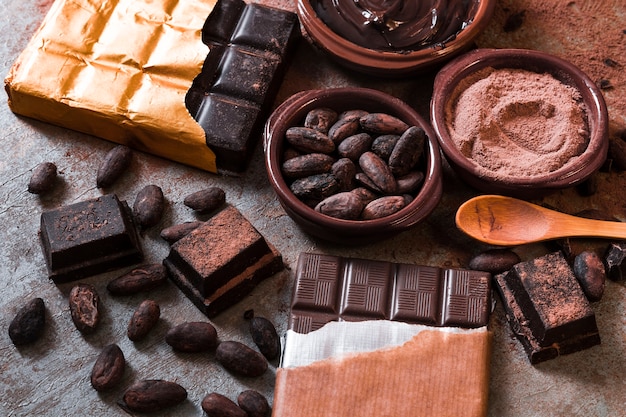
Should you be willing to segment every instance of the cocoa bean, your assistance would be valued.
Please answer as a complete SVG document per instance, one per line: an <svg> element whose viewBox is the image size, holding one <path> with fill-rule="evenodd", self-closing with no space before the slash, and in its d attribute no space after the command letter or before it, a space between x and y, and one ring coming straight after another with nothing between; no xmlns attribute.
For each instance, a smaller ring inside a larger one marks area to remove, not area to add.
<svg viewBox="0 0 626 417"><path fill-rule="evenodd" d="M368 113L366 111L358 110L348 110L340 114L337 121L329 128L328 136L334 144L339 144L344 139L357 133L360 127L359 119Z"/></svg>
<svg viewBox="0 0 626 417"><path fill-rule="evenodd" d="M247 413L248 417L268 417L271 410L267 400L262 394L257 391L249 389L240 393L237 398L237 402L242 409Z"/></svg>
<svg viewBox="0 0 626 417"><path fill-rule="evenodd" d="M608 155L607 159L610 160L610 167L614 170L620 172L626 170L626 140L616 137L611 136L608 141L609 143L608 151Z"/></svg>
<svg viewBox="0 0 626 417"><path fill-rule="evenodd" d="M33 343L41 337L45 328L45 305L43 299L39 298L34 298L19 309L9 325L8 332L11 340L16 347Z"/></svg>
<svg viewBox="0 0 626 417"><path fill-rule="evenodd" d="M600 257L595 252L585 251L579 254L574 258L573 269L574 274L578 280L585 294L590 301L599 301L603 296L607 276L605 266Z"/></svg>
<svg viewBox="0 0 626 417"><path fill-rule="evenodd" d="M375 138L372 143L371 151L378 155L382 160L388 161L389 158L392 152L400 137L399 135L380 135Z"/></svg>
<svg viewBox="0 0 626 417"><path fill-rule="evenodd" d="M311 153L295 157L284 162L282 166L282 171L285 176L289 178L301 178L313 175L327 173L330 171L335 159L330 155L319 153Z"/></svg>
<svg viewBox="0 0 626 417"><path fill-rule="evenodd" d="M158 322L160 315L160 306L154 300L145 300L137 307L130 320L127 329L127 335L130 340L134 342L142 340Z"/></svg>
<svg viewBox="0 0 626 417"><path fill-rule="evenodd" d="M337 112L331 109L327 108L316 108L308 112L305 118L304 127L310 128L316 130L325 134L327 134L330 128L335 122L337 120L338 116Z"/></svg>
<svg viewBox="0 0 626 417"><path fill-rule="evenodd" d="M626 278L625 274L626 264L624 261L626 258L626 242L614 242L609 244L603 257L607 275L607 278L613 281L621 281Z"/></svg>
<svg viewBox="0 0 626 417"><path fill-rule="evenodd" d="M414 168L424 152L424 147L426 139L426 135L423 129L419 127L413 126L404 131L393 150L389 158L389 166L392 173L396 176L403 176L407 174Z"/></svg>
<svg viewBox="0 0 626 417"><path fill-rule="evenodd" d="M121 406L126 409L133 412L153 412L178 405L187 399L187 391L177 383L163 380L142 380L135 383L128 388L123 395Z"/></svg>
<svg viewBox="0 0 626 417"><path fill-rule="evenodd" d="M414 193L420 188L424 180L424 173L420 171L412 171L407 174L403 176L396 179L397 187L397 193L401 194L405 194Z"/></svg>
<svg viewBox="0 0 626 417"><path fill-rule="evenodd" d="M217 361L229 371L238 375L250 377L257 377L263 374L268 368L268 363L266 359L263 355L244 344L236 341L226 341L220 343L217 347L215 356Z"/></svg>
<svg viewBox="0 0 626 417"><path fill-rule="evenodd" d="M184 201L184 205L199 213L209 213L216 210L225 204L226 198L225 191L218 187L211 187L197 191L185 197Z"/></svg>
<svg viewBox="0 0 626 417"><path fill-rule="evenodd" d="M338 144L337 149L338 154L342 157L348 158L356 162L362 154L370 149L373 139L368 133L359 133L350 136L344 139Z"/></svg>
<svg viewBox="0 0 626 417"><path fill-rule="evenodd" d="M405 207L406 203L404 198L401 196L385 196L374 200L365 206L362 213L362 219L369 220L385 217L394 213Z"/></svg>
<svg viewBox="0 0 626 417"><path fill-rule="evenodd" d="M137 267L126 273L114 279L108 283L107 288L108 292L113 295L132 295L137 293L151 290L167 283L167 270L162 264L158 263L153 264L147 264Z"/></svg>
<svg viewBox="0 0 626 417"><path fill-rule="evenodd" d="M332 174L320 174L297 179L291 184L290 188L294 195L300 199L321 200L331 195L339 190L339 184L336 179Z"/></svg>
<svg viewBox="0 0 626 417"><path fill-rule="evenodd" d="M382 159L372 152L365 152L359 159L359 165L363 171L364 174L382 191L387 194L394 194L397 188L397 183L389 167Z"/></svg>
<svg viewBox="0 0 626 417"><path fill-rule="evenodd" d="M100 298L94 286L87 284L78 284L71 289L69 296L69 306L72 320L76 327L81 333L88 334L93 333L100 321L101 315L100 308Z"/></svg>
<svg viewBox="0 0 626 417"><path fill-rule="evenodd" d="M165 203L164 197L161 188L155 185L147 185L139 191L134 202L133 209L133 214L136 222L140 229L144 230L154 226L160 222L164 211Z"/></svg>
<svg viewBox="0 0 626 417"><path fill-rule="evenodd" d="M98 169L96 183L98 188L107 188L114 184L128 168L132 159L132 153L131 149L123 145L117 145L108 152Z"/></svg>
<svg viewBox="0 0 626 417"><path fill-rule="evenodd" d="M328 136L313 129L302 127L291 127L286 132L286 139L292 146L300 151L307 153L324 153L329 154L335 150L335 145Z"/></svg>
<svg viewBox="0 0 626 417"><path fill-rule="evenodd" d="M355 176L355 181L363 187L361 188L365 188L376 194L384 194L382 190L365 174L362 172L358 172Z"/></svg>
<svg viewBox="0 0 626 417"><path fill-rule="evenodd" d="M339 191L348 191L354 189L354 183L356 172L356 166L353 161L347 158L339 158L331 167L330 173L335 177L339 185Z"/></svg>
<svg viewBox="0 0 626 417"><path fill-rule="evenodd" d="M201 407L208 417L251 417L241 408L235 403L224 395L217 393L210 393L204 397L201 403Z"/></svg>
<svg viewBox="0 0 626 417"><path fill-rule="evenodd" d="M90 380L92 387L98 392L109 390L116 387L123 378L126 364L124 354L117 344L109 344L103 348L96 361L92 369Z"/></svg>
<svg viewBox="0 0 626 417"><path fill-rule="evenodd" d="M360 125L364 130L380 134L401 134L409 128L408 124L396 117L383 113L371 113L359 118Z"/></svg>
<svg viewBox="0 0 626 417"><path fill-rule="evenodd" d="M510 249L504 248L495 248L493 249L489 249L474 256L469 262L469 267L470 269L483 271L495 274L501 273L510 270L513 266L521 261L519 255Z"/></svg>
<svg viewBox="0 0 626 417"><path fill-rule="evenodd" d="M28 192L35 194L43 194L51 190L57 178L57 168L55 164L51 162L44 162L37 165L33 170L28 185Z"/></svg>
<svg viewBox="0 0 626 417"><path fill-rule="evenodd" d="M369 189L364 187L358 187L351 190L351 193L353 193L356 195L363 201L364 205L365 205L374 200L377 198L377 195Z"/></svg>
<svg viewBox="0 0 626 417"><path fill-rule="evenodd" d="M201 221L191 221L171 226L166 228L161 231L160 236L171 245L185 236L198 227L204 223Z"/></svg>
<svg viewBox="0 0 626 417"><path fill-rule="evenodd" d="M365 205L365 202L356 194L352 192L341 192L328 197L321 201L315 208L316 211L331 217L349 220L358 220Z"/></svg>
<svg viewBox="0 0 626 417"><path fill-rule="evenodd" d="M205 322L184 322L170 329L165 336L165 342L175 350L182 352L195 353L205 351L215 348L217 344L217 332L215 328L211 323Z"/></svg>
<svg viewBox="0 0 626 417"><path fill-rule="evenodd" d="M252 339L262 354L269 360L277 358L280 353L280 346L281 348L280 340L274 325L271 321L263 317L251 317L249 324L249 329Z"/></svg>

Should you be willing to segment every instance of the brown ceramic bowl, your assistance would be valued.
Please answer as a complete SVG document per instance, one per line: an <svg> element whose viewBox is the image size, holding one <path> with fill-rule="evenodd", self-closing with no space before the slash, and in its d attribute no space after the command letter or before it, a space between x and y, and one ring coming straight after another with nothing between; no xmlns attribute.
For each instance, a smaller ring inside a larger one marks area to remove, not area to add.
<svg viewBox="0 0 626 417"><path fill-rule="evenodd" d="M334 89L311 90L298 93L286 100L272 114L265 125L264 140L265 163L270 182L278 197L280 203L290 217L306 232L323 240L347 244L362 244L376 242L412 228L428 216L440 201L442 190L441 157L435 134L431 127L415 110L399 99L380 91L362 88L338 88ZM291 191L281 172L286 129L295 126L302 126L306 114L311 110L320 107L329 107L339 112L357 108L371 112L383 112L397 117L409 124L423 128L427 135L425 179L419 192L411 202L399 211L386 217L370 220L346 220L335 218L319 213L298 199Z"/></svg>
<svg viewBox="0 0 626 417"><path fill-rule="evenodd" d="M448 40L443 44L438 44L418 50L396 52L371 49L358 45L343 38L328 27L317 14L313 5L316 0L297 0L297 11L303 27L314 44L340 64L348 68L367 74L384 77L398 77L423 72L446 62L455 56L473 47L475 38L483 32L494 12L496 0L471 0L471 23L462 30L452 39Z"/></svg>
<svg viewBox="0 0 626 417"><path fill-rule="evenodd" d="M502 194L523 198L532 198L541 196L556 190L576 185L584 181L600 168L606 158L608 150L608 118L607 109L601 91L590 78L574 65L560 58L540 51L517 49L477 49L455 59L442 68L435 78L433 96L431 102L431 120L442 150L447 160L462 180L482 192ZM502 68L523 69L539 73L548 73L561 82L580 90L589 133L589 142L582 154L575 158L575 163L565 165L547 174L528 176L509 176L503 178L492 173L481 173L473 161L460 152L450 135L449 125L446 119L446 107L450 102L452 93L460 82L478 71L489 67Z"/></svg>

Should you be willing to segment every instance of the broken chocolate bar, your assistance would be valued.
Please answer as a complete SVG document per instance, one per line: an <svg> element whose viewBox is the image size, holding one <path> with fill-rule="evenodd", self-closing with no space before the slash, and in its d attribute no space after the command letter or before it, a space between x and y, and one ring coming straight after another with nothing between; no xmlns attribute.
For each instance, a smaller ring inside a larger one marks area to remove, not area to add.
<svg viewBox="0 0 626 417"><path fill-rule="evenodd" d="M250 292L258 283L283 269L282 257L238 210L231 206L227 206L203 224L172 245L169 255L164 261L171 279L192 302L208 317L213 317L226 308L237 302Z"/></svg>
<svg viewBox="0 0 626 417"><path fill-rule="evenodd" d="M143 255L134 223L127 203L119 200L114 193L41 213L41 223L40 238L50 278L58 283L71 281L137 263L143 259Z"/></svg>
<svg viewBox="0 0 626 417"><path fill-rule="evenodd" d="M207 19L202 32L202 39L211 49L205 61L202 72L195 80L186 97L186 104L191 114L205 130L207 145L215 152L218 166L223 171L239 172L244 169L260 136L260 131L280 85L291 54L300 35L298 19L294 13L258 4L247 4L241 0L219 0Z"/></svg>
<svg viewBox="0 0 626 417"><path fill-rule="evenodd" d="M331 321L355 321L381 319L437 326L455 326L471 328L485 326L488 322L491 305L491 273L458 269L449 269L360 259L344 258L328 255L304 253L299 256L289 328L301 333L308 333Z"/></svg>
<svg viewBox="0 0 626 417"><path fill-rule="evenodd" d="M532 364L534 364L596 345L601 342L593 310L590 305L564 256L561 252L555 252L527 262L518 263L509 271L495 276L497 287L502 297L507 317L512 329L524 347Z"/></svg>

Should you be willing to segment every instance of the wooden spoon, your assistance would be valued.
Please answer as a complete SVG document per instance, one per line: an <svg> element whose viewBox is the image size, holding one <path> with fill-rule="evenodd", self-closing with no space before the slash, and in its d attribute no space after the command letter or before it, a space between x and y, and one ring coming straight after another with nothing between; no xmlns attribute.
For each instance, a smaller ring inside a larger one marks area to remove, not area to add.
<svg viewBox="0 0 626 417"><path fill-rule="evenodd" d="M462 204L457 211L455 220L458 228L473 238L486 243L501 246L513 246L559 238L570 237L596 237L626 239L626 223L586 219L548 209L525 201L503 196L491 195L485 195L473 198Z"/></svg>

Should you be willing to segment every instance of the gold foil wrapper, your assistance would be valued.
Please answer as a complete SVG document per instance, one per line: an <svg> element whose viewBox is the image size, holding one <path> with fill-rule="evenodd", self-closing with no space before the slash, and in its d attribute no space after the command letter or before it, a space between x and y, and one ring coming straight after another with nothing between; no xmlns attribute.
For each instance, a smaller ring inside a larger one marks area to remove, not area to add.
<svg viewBox="0 0 626 417"><path fill-rule="evenodd" d="M12 67L5 80L11 110L18 114L86 133L211 172L217 172L215 154L207 147L204 130L192 117L185 106L185 96L194 79L201 71L210 48L201 41L201 29L217 0L56 0L40 27Z"/></svg>

